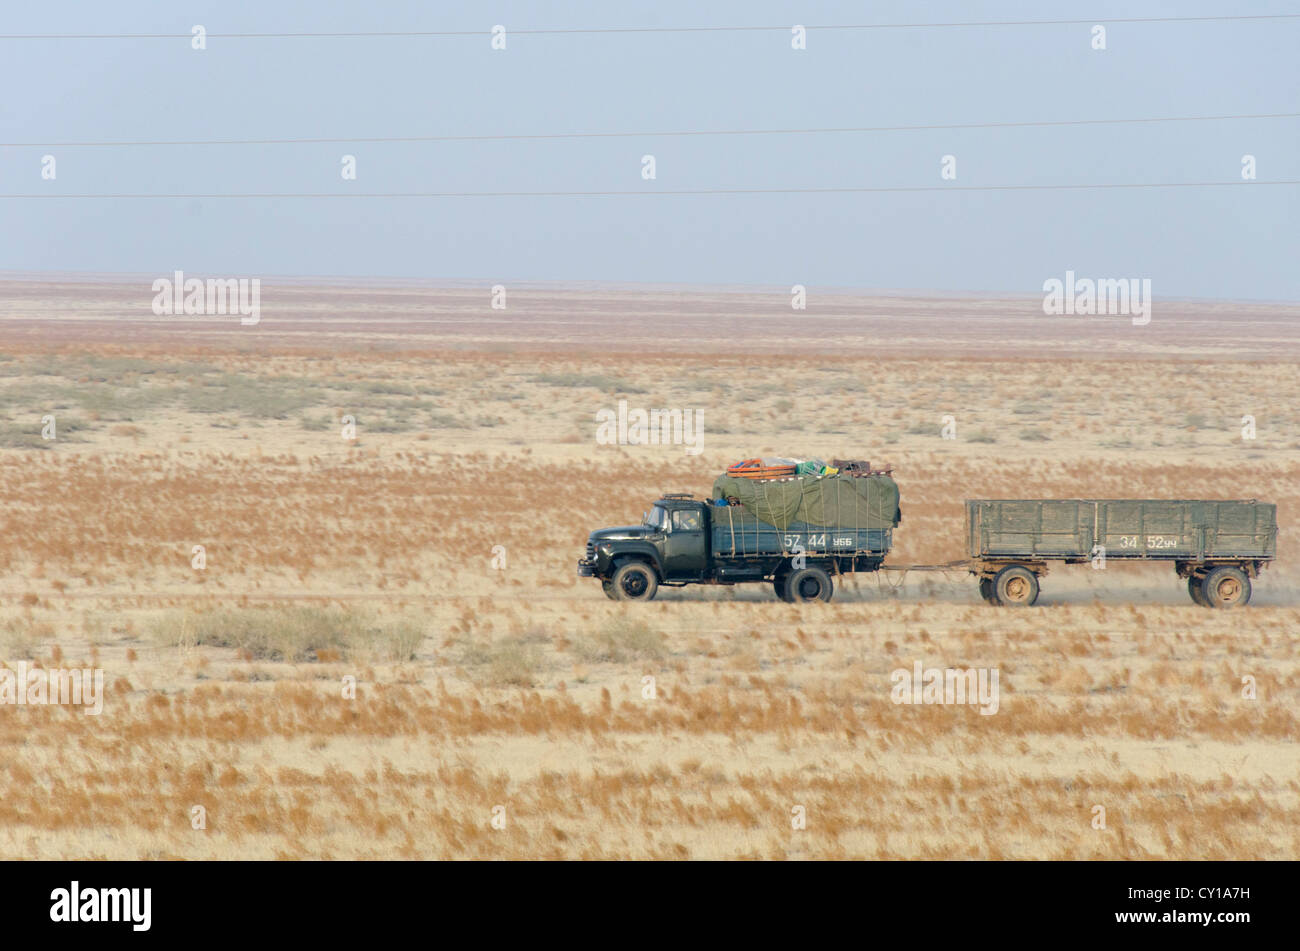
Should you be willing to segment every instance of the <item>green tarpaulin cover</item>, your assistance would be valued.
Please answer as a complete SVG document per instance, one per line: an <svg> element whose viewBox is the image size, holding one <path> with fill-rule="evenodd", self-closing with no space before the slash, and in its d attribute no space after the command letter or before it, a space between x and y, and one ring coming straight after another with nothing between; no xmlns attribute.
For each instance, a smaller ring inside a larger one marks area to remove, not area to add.
<svg viewBox="0 0 1300 951"><path fill-rule="evenodd" d="M723 475L714 480L712 499L736 499L753 516L782 530L797 522L822 527L850 527L866 529L883 529L895 527L899 521L899 490L893 479L884 475L856 477L847 474L798 477L786 480L764 482Z"/></svg>

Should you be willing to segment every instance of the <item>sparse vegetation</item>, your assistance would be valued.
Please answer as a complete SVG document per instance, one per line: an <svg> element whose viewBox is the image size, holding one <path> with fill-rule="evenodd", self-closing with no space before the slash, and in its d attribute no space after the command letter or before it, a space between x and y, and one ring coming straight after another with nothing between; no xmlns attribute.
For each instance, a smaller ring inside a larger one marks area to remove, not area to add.
<svg viewBox="0 0 1300 951"><path fill-rule="evenodd" d="M643 618L628 615L620 615L609 620L598 630L579 639L573 650L583 660L589 662L601 661L619 663L635 660L662 660L667 654L664 637L660 632L653 630Z"/></svg>
<svg viewBox="0 0 1300 951"><path fill-rule="evenodd" d="M1224 495L1226 484L1300 511L1300 376L1284 361L1261 392L1258 363L1205 360L1206 338L1194 340L1200 395L1154 389L1133 399L1133 382L1184 372L1178 354L1092 359L1075 339L1060 346L1067 358L984 358L939 335L925 357L889 354L887 333L857 351L804 353L815 333L749 353L750 336L671 358L618 325L617 354L584 339L583 350L427 346L340 327L347 346L240 336L59 345L16 339L0 359L0 463L6 544L0 547L0 661L99 666L107 675L103 717L34 706L0 715L0 836L12 857L163 858L682 858L1287 858L1300 852L1300 805L1281 775L1299 731L1295 588L1300 535L1288 531L1249 611L1221 616L1194 608L1173 572L1053 570L1038 608L1018 615L985 608L969 578L912 574L897 595L871 575L838 579L835 602L795 611L762 586L664 591L660 603L613 604L572 569L589 529L634 522L657 491L708 491L711 475L739 457L806 453L894 463L904 498L895 559L934 565L962 556L962 497ZM702 406L707 436L699 458L674 447L595 447L593 412L639 392L642 406ZM889 672L918 660L1000 669L1001 712L892 704ZM1261 420L1258 439L1242 446L1234 427L1204 432L1249 410ZM208 831L194 836L175 803L210 802ZM487 827L483 803L510 803L509 839ZM787 806L794 794L816 821L792 839ZM1091 829L1091 803L1114 802L1104 833ZM43 414L57 415L59 441L39 440ZM356 418L361 442L339 439L342 416ZM1259 700L1241 698L1242 671L1258 678ZM959 440L939 439L944 413L957 416ZM192 567L193 545L206 545L206 567ZM996 434L1001 448L978 449L980 434Z"/></svg>
<svg viewBox="0 0 1300 951"><path fill-rule="evenodd" d="M201 646L231 648L253 659L288 661L308 661L317 659L317 653L329 650L353 659L377 656L387 660L404 661L410 659L424 635L418 624L403 618L378 619L360 612L336 608L300 607L224 609L199 612L171 612L154 621L151 633L156 642L183 648Z"/></svg>
<svg viewBox="0 0 1300 951"><path fill-rule="evenodd" d="M649 392L646 388L607 375L574 373L548 373L536 375L530 381L550 387L589 387L605 391L629 394L639 394Z"/></svg>
<svg viewBox="0 0 1300 951"><path fill-rule="evenodd" d="M480 644L469 639L461 643L457 661L463 666L471 669L486 683L497 686L516 686L533 687L542 664L542 653L537 643L518 637L506 637Z"/></svg>

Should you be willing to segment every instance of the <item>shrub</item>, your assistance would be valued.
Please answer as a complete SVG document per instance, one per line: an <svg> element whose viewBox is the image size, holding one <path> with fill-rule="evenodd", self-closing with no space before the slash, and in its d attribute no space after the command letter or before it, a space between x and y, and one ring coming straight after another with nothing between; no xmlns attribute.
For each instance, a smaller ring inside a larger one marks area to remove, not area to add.
<svg viewBox="0 0 1300 951"><path fill-rule="evenodd" d="M531 378L531 382L552 386L567 387L590 387L606 391L614 391L631 394L637 394L649 392L645 388L626 383L616 378L605 375L591 374L561 373L559 374L541 374Z"/></svg>
<svg viewBox="0 0 1300 951"><path fill-rule="evenodd" d="M310 431L322 431L330 429L334 421L328 415L314 416L304 415L300 421L301 428Z"/></svg>
<svg viewBox="0 0 1300 951"><path fill-rule="evenodd" d="M301 661L315 660L320 650L336 650L351 658L376 656L395 661L409 660L423 637L423 629L409 619L375 619L354 610L329 607L271 607L216 610L202 613L170 612L154 623L151 632L156 641L182 646L205 646L235 648L255 659Z"/></svg>
<svg viewBox="0 0 1300 951"><path fill-rule="evenodd" d="M461 642L458 663L464 667L481 668L479 672L482 680L495 686L533 686L541 663L541 651L538 645L522 637L509 637L489 642L482 642L466 639Z"/></svg>
<svg viewBox="0 0 1300 951"><path fill-rule="evenodd" d="M662 660L668 653L663 635L649 627L645 621L624 616L618 616L609 621L603 628L577 641L573 650L579 657L587 662L608 661L619 663L634 659L647 659Z"/></svg>

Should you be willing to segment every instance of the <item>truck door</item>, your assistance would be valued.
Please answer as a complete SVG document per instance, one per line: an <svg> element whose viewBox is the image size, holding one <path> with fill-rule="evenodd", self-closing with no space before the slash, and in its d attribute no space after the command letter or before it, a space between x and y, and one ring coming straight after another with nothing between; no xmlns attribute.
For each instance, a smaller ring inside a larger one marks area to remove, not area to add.
<svg viewBox="0 0 1300 951"><path fill-rule="evenodd" d="M700 579L705 571L707 563L703 514L698 508L673 510L665 541L664 573L667 579L678 580Z"/></svg>

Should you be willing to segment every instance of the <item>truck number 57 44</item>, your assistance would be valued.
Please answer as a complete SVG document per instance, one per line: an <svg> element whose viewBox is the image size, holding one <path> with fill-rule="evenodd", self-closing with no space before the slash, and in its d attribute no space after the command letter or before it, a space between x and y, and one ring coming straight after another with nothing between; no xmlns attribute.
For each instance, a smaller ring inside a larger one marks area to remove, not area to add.
<svg viewBox="0 0 1300 951"><path fill-rule="evenodd" d="M825 549L826 545L826 533L814 533L809 535L807 545L808 550L816 550ZM800 545L801 534L786 534L784 537L784 544L787 549L793 548Z"/></svg>

